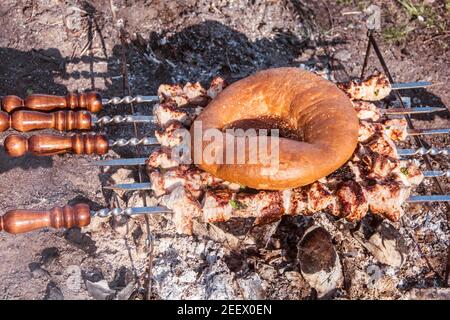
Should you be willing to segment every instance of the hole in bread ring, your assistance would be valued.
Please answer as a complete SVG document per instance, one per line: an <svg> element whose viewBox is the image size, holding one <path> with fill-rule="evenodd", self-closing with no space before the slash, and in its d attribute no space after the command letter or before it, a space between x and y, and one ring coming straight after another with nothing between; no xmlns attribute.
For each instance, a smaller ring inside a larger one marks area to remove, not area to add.
<svg viewBox="0 0 450 320"><path fill-rule="evenodd" d="M332 83L310 72L296 68L277 68L262 71L236 82L225 89L209 104L197 118L190 131L193 138L192 149L193 160L200 168L222 179L256 189L281 190L307 185L333 172L343 165L352 155L356 147L359 127L357 115L350 101L345 94ZM284 129L287 134L280 130L280 137L278 141L279 152L275 154L268 153L265 159L259 159L258 163L248 162L252 150L251 143L256 137L245 137L245 150L239 149L237 143L225 129L235 127L247 129L258 122L269 124L272 120L271 128ZM211 129L222 130L224 144L214 146L214 154L222 154L222 159L226 159L227 150L245 152L245 163L238 163L235 158L234 163L209 163L204 160L204 154L211 146L211 141L195 140L199 133L204 134ZM276 161L276 168L272 167Z"/></svg>

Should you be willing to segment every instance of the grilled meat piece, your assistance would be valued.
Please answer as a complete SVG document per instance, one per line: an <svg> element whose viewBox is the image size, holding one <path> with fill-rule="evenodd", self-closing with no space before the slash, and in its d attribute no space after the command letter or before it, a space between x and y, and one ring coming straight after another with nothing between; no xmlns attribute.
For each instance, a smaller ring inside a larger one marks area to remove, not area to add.
<svg viewBox="0 0 450 320"><path fill-rule="evenodd" d="M172 168L162 173L157 171L153 171L153 168L149 168L150 172L149 175L152 186L152 189L157 197L168 193L180 186L184 187L193 195L198 199L208 187L225 187L231 190L239 190L240 186L236 184L224 181L215 177L209 173L205 172L194 166L184 165L179 165L178 167Z"/></svg>
<svg viewBox="0 0 450 320"><path fill-rule="evenodd" d="M398 157L397 150L395 145L389 137L384 134L380 134L376 135L366 143L362 144L371 151L379 154L382 155L396 159L398 159Z"/></svg>
<svg viewBox="0 0 450 320"><path fill-rule="evenodd" d="M207 105L210 99L207 95L207 91L203 88L199 82L193 83L187 82L183 89L183 91L187 97L188 101L190 105L200 106L204 106L203 107Z"/></svg>
<svg viewBox="0 0 450 320"><path fill-rule="evenodd" d="M235 194L233 191L225 189L219 189L217 190L207 190L203 198L202 205L202 220L205 222L220 222L227 221L232 218L233 211L232 202L233 198Z"/></svg>
<svg viewBox="0 0 450 320"><path fill-rule="evenodd" d="M408 133L407 128L407 124L406 120L402 119L393 119L391 120L386 120L383 124L379 123L373 123L365 121L360 121L359 135L358 140L360 142L364 142L368 140L377 135L385 134L390 140L397 141L403 141L407 139Z"/></svg>
<svg viewBox="0 0 450 320"><path fill-rule="evenodd" d="M408 135L407 128L408 128L407 123L405 119L392 119L384 122L384 130L385 134L395 141L401 141L405 140Z"/></svg>
<svg viewBox="0 0 450 320"><path fill-rule="evenodd" d="M209 98L206 93L206 91L199 82L193 83L188 82L182 87L179 85L171 85L165 84L161 85L158 89L158 95L163 103L171 102L176 104L178 107L193 106L205 106L209 102Z"/></svg>
<svg viewBox="0 0 450 320"><path fill-rule="evenodd" d="M424 176L422 172L419 167L417 160L408 160L406 161L401 161L399 166L397 176L398 174L398 180L402 182L405 186L416 186L420 184L423 180Z"/></svg>
<svg viewBox="0 0 450 320"><path fill-rule="evenodd" d="M342 217L349 221L353 222L361 219L365 216L369 209L369 205L366 191L360 184L355 181L349 180L339 185L335 193L336 197L336 205L334 209L333 214L339 217Z"/></svg>
<svg viewBox="0 0 450 320"><path fill-rule="evenodd" d="M181 123L176 121L172 121L165 129L155 131L155 136L159 143L163 146L172 148L181 144L184 139L189 137L189 132Z"/></svg>
<svg viewBox="0 0 450 320"><path fill-rule="evenodd" d="M403 213L402 205L403 205L410 194L410 188L406 187L397 181L387 181L383 182L377 182L376 184L366 187L368 199L369 199L369 208L372 213L380 215L392 221L398 221Z"/></svg>
<svg viewBox="0 0 450 320"><path fill-rule="evenodd" d="M373 179L384 179L390 177L393 173L397 174L400 167L400 162L396 159L385 156L378 153L372 152L363 158L362 160L365 164L365 172L368 178Z"/></svg>
<svg viewBox="0 0 450 320"><path fill-rule="evenodd" d="M159 147L161 148L156 148L151 154L148 159L146 163L148 167L153 169L156 168L160 168L165 169L177 167L181 163L175 159L172 158L172 149L165 147Z"/></svg>
<svg viewBox="0 0 450 320"><path fill-rule="evenodd" d="M220 77L215 77L211 82L209 89L207 91L207 95L212 99L214 99L227 85L224 79Z"/></svg>
<svg viewBox="0 0 450 320"><path fill-rule="evenodd" d="M383 132L384 128L382 124L378 123L372 123L365 121L360 121L360 125L358 134L358 140L359 142L363 142L367 141L377 135L383 134Z"/></svg>
<svg viewBox="0 0 450 320"><path fill-rule="evenodd" d="M335 199L332 193L325 185L318 182L315 182L308 187L307 196L307 202L308 206L307 209L307 213L313 214L313 213L324 210L332 211L335 203Z"/></svg>
<svg viewBox="0 0 450 320"><path fill-rule="evenodd" d="M202 214L202 210L200 205L196 198L186 190L183 186L179 186L174 189L168 194L162 197L160 203L173 211L173 216L172 221L174 222L177 232L179 233L191 235L193 232L193 218L200 217Z"/></svg>
<svg viewBox="0 0 450 320"><path fill-rule="evenodd" d="M361 120L374 122L379 121L382 116L381 110L372 103L364 101L352 101L354 107L357 113L358 118Z"/></svg>
<svg viewBox="0 0 450 320"><path fill-rule="evenodd" d="M355 80L345 83L338 84L338 87L342 90L348 95L350 99L355 100L375 101L382 100L390 94L391 88L389 81L385 75L381 74L376 74L369 77L363 81Z"/></svg>
<svg viewBox="0 0 450 320"><path fill-rule="evenodd" d="M194 109L180 109L174 102L168 102L170 103L156 104L153 108L153 113L156 118L159 125L163 128L165 128L169 125L174 122L178 122L185 126L190 126L193 120L201 113L202 109L200 106Z"/></svg>

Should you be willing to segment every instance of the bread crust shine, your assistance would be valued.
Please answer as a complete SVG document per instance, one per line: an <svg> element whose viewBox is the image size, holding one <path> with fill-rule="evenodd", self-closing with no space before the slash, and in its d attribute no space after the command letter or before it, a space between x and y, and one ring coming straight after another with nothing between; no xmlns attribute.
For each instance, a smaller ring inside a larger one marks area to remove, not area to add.
<svg viewBox="0 0 450 320"><path fill-rule="evenodd" d="M241 164L210 164L203 162L196 164L202 169L222 179L257 189L280 190L304 186L330 174L342 166L352 156L357 144L359 124L356 112L347 96L331 82L310 72L296 68L276 68L262 71L234 83L221 92L203 111L195 121L201 121L203 131L212 128L222 130L237 122L271 117L279 119L300 136L303 137L302 141L282 137L279 141L278 170L267 175L272 159L265 159L265 164L260 163L254 164L247 163ZM236 144L229 144L216 148L215 152L222 152L225 156L227 148L236 148ZM203 151L209 142L204 142L201 149L192 144L192 154ZM246 160L251 151L246 147ZM194 125L190 131L194 135Z"/></svg>

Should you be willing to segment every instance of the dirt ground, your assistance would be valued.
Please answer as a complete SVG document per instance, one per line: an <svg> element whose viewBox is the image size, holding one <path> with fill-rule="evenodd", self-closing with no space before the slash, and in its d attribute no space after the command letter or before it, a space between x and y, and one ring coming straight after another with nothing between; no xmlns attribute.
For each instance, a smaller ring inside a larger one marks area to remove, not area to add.
<svg viewBox="0 0 450 320"><path fill-rule="evenodd" d="M247 220L214 226L197 225L197 234L191 237L177 235L169 217L154 215L148 217L152 252L148 253L147 223L144 217L129 219L96 219L88 228L59 231L48 229L21 235L0 234L0 299L146 299L148 294L151 299L256 299L315 299L318 295L298 270L297 246L305 230L313 224L321 226L330 233L343 269L344 280L329 297L341 299L402 299L428 297L449 297L447 273L448 231L448 208L443 204L405 206L406 216L397 224L382 223L385 228L393 228L396 240L393 251L401 252L402 266L377 259L359 235L366 224L352 225L322 215L284 219L279 223L249 230ZM363 15L343 15L342 12L359 11L369 4L364 1L231 0L141 1L118 1L3 0L0 6L0 95L13 94L23 96L33 93L64 94L70 91L98 90L105 97L129 95L126 86L128 82L132 94L155 94L159 84L198 81L205 85L218 74L231 83L261 69L279 66L311 67L337 81L359 76L367 44L366 29ZM12 159L0 148L0 214L14 208L46 208L85 201L95 210L109 206L143 206L144 201L138 193L116 194L101 188L104 184L136 181L140 176L135 168L98 168L87 165L93 157L68 155L38 158L31 156ZM403 36L388 42L389 32L375 34L396 82L426 80L435 83L431 88L404 92L404 96L413 96L412 105L444 106L450 104L449 32L449 10L444 1L427 1L436 14L420 18L408 15L398 1L372 1L382 8L382 29L393 31L398 24L415 28ZM431 115L413 117L416 128L450 127L449 112L441 112ZM113 126L101 129L112 138L133 137L133 126ZM448 135L423 138L425 144L439 148L450 145ZM131 114L129 106L107 106L99 115ZM108 157L133 157L137 151L132 148L119 148L109 152ZM438 155L430 161L436 170L448 170L448 157ZM436 194L440 192L430 180L417 190L418 194ZM372 53L367 74L382 69ZM140 105L134 108L136 113L149 114L152 106ZM448 178L438 178L446 192L450 190ZM151 126L139 126L139 135L151 132ZM127 79L124 79L123 57L127 62ZM147 206L156 201L149 195L145 195ZM121 45L119 30L122 26L125 46ZM0 133L0 142L11 132ZM142 155L149 149L141 148Z"/></svg>

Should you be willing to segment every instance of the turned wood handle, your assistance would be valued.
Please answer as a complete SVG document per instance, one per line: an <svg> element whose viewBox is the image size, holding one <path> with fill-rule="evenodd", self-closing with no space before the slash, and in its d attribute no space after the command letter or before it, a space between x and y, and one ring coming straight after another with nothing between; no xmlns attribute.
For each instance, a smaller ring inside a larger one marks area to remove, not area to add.
<svg viewBox="0 0 450 320"><path fill-rule="evenodd" d="M55 129L60 131L83 130L88 130L92 128L92 117L90 113L86 111L60 111L49 113L39 112L35 111L19 110L10 115L4 112L0 112L0 132L4 131L11 128L21 132L26 132L34 130L47 129Z"/></svg>
<svg viewBox="0 0 450 320"><path fill-rule="evenodd" d="M13 234L23 233L46 227L50 227L58 229L62 228L81 227L87 226L90 222L90 210L88 205L84 204L77 204L73 206L56 207L49 210L13 210L9 211L4 215L0 217L0 231L4 231Z"/></svg>
<svg viewBox="0 0 450 320"><path fill-rule="evenodd" d="M84 109L93 112L99 112L102 108L102 100L100 94L96 92L88 92L84 93L70 93L65 96L60 96L36 94L30 95L24 100L19 97L11 95L3 97L2 102L2 107L4 111L10 113L18 109L27 109L39 111L49 111L59 109Z"/></svg>
<svg viewBox="0 0 450 320"><path fill-rule="evenodd" d="M7 137L4 142L5 151L12 157L18 157L23 155L28 152L32 153L39 156L45 156L65 153L86 154L96 154L101 155L107 153L109 147L107 138L103 135L99 134L77 134L69 136L43 135L34 135L27 139L26 137L12 134Z"/></svg>

